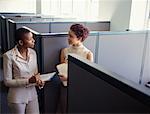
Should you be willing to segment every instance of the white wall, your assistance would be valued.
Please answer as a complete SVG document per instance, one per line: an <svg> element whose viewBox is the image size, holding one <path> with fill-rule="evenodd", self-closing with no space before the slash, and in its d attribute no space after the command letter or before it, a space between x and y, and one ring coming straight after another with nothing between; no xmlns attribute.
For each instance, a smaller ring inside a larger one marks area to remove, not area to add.
<svg viewBox="0 0 150 114"><path fill-rule="evenodd" d="M13 12L18 13L16 12L29 13L36 13L36 0L0 0L0 12Z"/></svg>
<svg viewBox="0 0 150 114"><path fill-rule="evenodd" d="M111 22L110 30L113 31L124 31L129 28L130 14L131 8L131 4L132 0L100 0L100 12L99 16L100 20L110 20Z"/></svg>
<svg viewBox="0 0 150 114"><path fill-rule="evenodd" d="M99 13L99 19L103 20L107 20L110 21L113 14L115 10L116 5L115 7L116 3L116 2L113 1L115 0L99 0L100 4L99 2L100 6L99 8L100 12L99 10L100 15Z"/></svg>
<svg viewBox="0 0 150 114"><path fill-rule="evenodd" d="M148 19L147 21L148 18L149 8L147 4L148 2L148 0L132 0L131 16L130 19L130 27L128 27L132 30L142 30L148 27L148 21L147 23Z"/></svg>

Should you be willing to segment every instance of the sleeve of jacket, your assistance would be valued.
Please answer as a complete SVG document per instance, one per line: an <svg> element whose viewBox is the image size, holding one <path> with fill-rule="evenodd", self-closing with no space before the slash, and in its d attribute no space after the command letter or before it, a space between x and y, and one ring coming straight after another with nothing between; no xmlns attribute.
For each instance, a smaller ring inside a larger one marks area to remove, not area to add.
<svg viewBox="0 0 150 114"><path fill-rule="evenodd" d="M6 86L11 87L23 87L24 85L24 87L28 85L29 84L28 79L13 79L13 66L11 57L10 57L5 53L3 56L3 61L4 75L4 82Z"/></svg>

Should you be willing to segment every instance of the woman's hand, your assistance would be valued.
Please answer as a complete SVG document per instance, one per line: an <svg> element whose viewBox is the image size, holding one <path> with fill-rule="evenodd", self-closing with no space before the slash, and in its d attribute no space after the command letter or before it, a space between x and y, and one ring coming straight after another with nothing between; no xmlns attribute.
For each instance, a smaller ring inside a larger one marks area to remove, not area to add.
<svg viewBox="0 0 150 114"><path fill-rule="evenodd" d="M40 76L40 73L36 73L38 74L35 74L31 77L29 79L29 83L35 83L39 80Z"/></svg>
<svg viewBox="0 0 150 114"><path fill-rule="evenodd" d="M36 83L39 88L40 89L44 87L45 83L45 82L40 79L40 73L36 74L35 76L37 80Z"/></svg>
<svg viewBox="0 0 150 114"><path fill-rule="evenodd" d="M35 76L33 76L29 78L29 83L36 83L37 79Z"/></svg>
<svg viewBox="0 0 150 114"><path fill-rule="evenodd" d="M36 84L38 84L36 85L40 88L38 89L42 89L44 87L45 83L45 82L39 79Z"/></svg>
<svg viewBox="0 0 150 114"><path fill-rule="evenodd" d="M37 85L40 89L43 88L43 87L45 83L45 82L40 79L40 73L36 74L30 78L29 79L29 83L36 83Z"/></svg>
<svg viewBox="0 0 150 114"><path fill-rule="evenodd" d="M63 81L67 81L67 76L62 75L58 75L60 76L60 80Z"/></svg>

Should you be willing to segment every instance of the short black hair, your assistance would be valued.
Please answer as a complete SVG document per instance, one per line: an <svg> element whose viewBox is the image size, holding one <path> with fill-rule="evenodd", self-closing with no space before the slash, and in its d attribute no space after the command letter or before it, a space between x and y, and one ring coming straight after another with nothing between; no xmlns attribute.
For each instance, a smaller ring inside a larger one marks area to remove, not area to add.
<svg viewBox="0 0 150 114"><path fill-rule="evenodd" d="M18 43L20 41L18 40L23 40L23 36L26 34L31 32L31 31L25 28L20 28L16 30L15 35L15 42Z"/></svg>

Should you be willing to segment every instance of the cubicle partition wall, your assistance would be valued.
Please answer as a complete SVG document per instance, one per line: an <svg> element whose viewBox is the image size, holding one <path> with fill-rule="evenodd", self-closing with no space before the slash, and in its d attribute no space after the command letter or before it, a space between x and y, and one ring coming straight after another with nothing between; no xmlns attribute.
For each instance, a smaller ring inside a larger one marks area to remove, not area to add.
<svg viewBox="0 0 150 114"><path fill-rule="evenodd" d="M85 25L85 22L51 22L50 29L51 33L55 33L64 32L68 32L71 25L77 23L79 23Z"/></svg>
<svg viewBox="0 0 150 114"><path fill-rule="evenodd" d="M110 29L110 22L109 21L103 22L104 21L100 22L102 21L96 22L82 22L74 21L68 22L64 22L60 21L62 22L51 22L50 25L51 23L50 27L50 31L51 33L55 32L53 33L64 32L68 32L69 29L72 24L79 23L84 25L88 27L90 31L109 31Z"/></svg>
<svg viewBox="0 0 150 114"><path fill-rule="evenodd" d="M2 37L2 26L1 19L1 15L0 17L0 37ZM0 53L1 55L2 47L2 45L1 47L2 43L2 38L0 38Z"/></svg>
<svg viewBox="0 0 150 114"><path fill-rule="evenodd" d="M56 65L60 63L60 52L62 48L68 47L67 33L62 34L58 33L59 34L55 34L49 33L51 34L41 34L42 38L41 42L42 48L43 64L44 65L43 68L44 69L43 72L45 73L55 71Z"/></svg>
<svg viewBox="0 0 150 114"><path fill-rule="evenodd" d="M3 76L2 61L2 54L7 51L8 46L7 44L7 40L6 25L6 20L4 16L0 16L0 101L1 99L0 104L0 113L8 113L8 109L7 102L6 97L7 99L6 95L7 97L7 92L8 88L5 87L3 81Z"/></svg>
<svg viewBox="0 0 150 114"><path fill-rule="evenodd" d="M0 113L8 113L9 111L8 112L7 99L6 101L7 97L7 92L8 88L5 87L3 81L3 76L2 61L2 54L7 51L8 46L7 44L7 40L6 25L6 19L2 16L0 16Z"/></svg>
<svg viewBox="0 0 150 114"><path fill-rule="evenodd" d="M37 21L33 22L25 22L19 21L21 22L16 22L16 24L17 28L21 28L22 26L26 26L40 33L50 33L50 22L35 22Z"/></svg>
<svg viewBox="0 0 150 114"><path fill-rule="evenodd" d="M62 49L69 46L68 43L68 33L51 33L47 34L41 34L42 38L41 43L42 50L43 62L43 71L44 73L54 71L56 67L56 65L60 63L59 60L60 62L60 53L61 49ZM97 50L96 51L98 36L98 32L91 32L88 37L84 42L84 45L93 52L94 56L94 60L96 60L95 57L96 52Z"/></svg>
<svg viewBox="0 0 150 114"><path fill-rule="evenodd" d="M39 68L40 68L41 73L47 73L51 72L56 71L56 65L60 63L60 55L61 49L62 49L69 46L68 43L68 33L50 33L44 34L45 33L36 36L36 49L38 53L38 58L40 58L39 62L40 64ZM56 112L59 97L60 87L60 81L58 77L56 75L55 78L51 81L46 83L45 87L44 88L44 112L47 113L52 113ZM89 38L85 40L85 41L84 45L91 50L94 54L94 56L96 52L97 42L96 44L98 37L98 32L92 32L91 34L90 32ZM92 46L91 44L92 41Z"/></svg>
<svg viewBox="0 0 150 114"><path fill-rule="evenodd" d="M89 29L91 31L110 31L110 22L108 21L102 21L98 22L85 22L85 24Z"/></svg>
<svg viewBox="0 0 150 114"><path fill-rule="evenodd" d="M143 60L142 69L143 75L140 76L142 76L141 79L141 83L144 84L148 82L149 80L150 82L150 31L147 31L146 34L146 38L145 42L146 40L145 45L145 51L143 53Z"/></svg>
<svg viewBox="0 0 150 114"><path fill-rule="evenodd" d="M39 16L34 13L1 13L0 11L0 14L4 16L8 19L10 19L16 22L17 21L26 21L30 22L31 21L36 21L34 20L39 21L44 20L40 17L42 16Z"/></svg>
<svg viewBox="0 0 150 114"><path fill-rule="evenodd" d="M69 71L68 76L69 74L68 91L68 113L150 113L150 89L126 79L125 78L110 71L105 68L94 63L92 63L76 55L72 54L69 57Z"/></svg>
<svg viewBox="0 0 150 114"><path fill-rule="evenodd" d="M40 67L41 73L47 73L56 71L56 65L60 63L59 60L60 54L60 50L68 46L67 39L67 35L66 33L62 34L56 34L49 33L45 34L41 34L36 36L36 48L38 55L38 56L40 59ZM41 110L45 113L56 113L57 109L58 102L59 98L60 90L60 85L61 83L57 75L50 81L48 83L47 81L44 87L43 94L43 98L41 98L43 102L43 110Z"/></svg>
<svg viewBox="0 0 150 114"><path fill-rule="evenodd" d="M90 31L109 31L110 29L110 22L105 21L107 22L74 22L76 21L72 22L57 22L43 21L39 22L33 21L27 22L19 21L21 22L16 22L17 24L17 28L20 28L22 26L26 26L41 33L55 33L64 32L68 32L71 25L77 23L79 23L85 25L89 28Z"/></svg>
<svg viewBox="0 0 150 114"><path fill-rule="evenodd" d="M1 30L1 34L2 48L2 53L6 52L8 48L8 46L7 41L8 43L7 34L7 23L6 25L7 21L6 18L4 16L0 16Z"/></svg>
<svg viewBox="0 0 150 114"><path fill-rule="evenodd" d="M144 66L143 63L145 59L145 50L146 50L145 46L147 42L146 39L148 39L146 33L147 35L146 31L138 31L136 32L109 32L104 33L100 32L99 36L99 40L98 55L98 64L105 67L110 70L124 77L137 83L140 83L141 79L143 76L143 72L142 70ZM150 73L147 69L147 76L150 76ZM148 46L147 45L147 54L150 50ZM145 63L147 64L146 61ZM149 56L148 54L147 56ZM148 59L147 61L149 61ZM150 70L150 67L149 68Z"/></svg>
<svg viewBox="0 0 150 114"><path fill-rule="evenodd" d="M6 17L7 18L13 17L24 16L32 16L37 14L33 13L12 13L4 12L0 12L0 14Z"/></svg>
<svg viewBox="0 0 150 114"><path fill-rule="evenodd" d="M58 21L58 19L53 17L48 17L50 18L46 17L38 16L32 13L3 13L0 15L3 15L7 18L5 19L10 19L14 21L16 24L17 28L19 28L23 26L26 26L38 32L43 33L53 33L64 32L68 32L69 29L71 25L75 23L79 23L87 26L90 30L91 31L109 31L110 29L110 22L108 21L88 21L90 22L86 21L78 21L71 19L60 18Z"/></svg>
<svg viewBox="0 0 150 114"><path fill-rule="evenodd" d="M14 47L16 43L15 40L15 35L16 27L16 23L13 21L8 19L7 22L7 33L8 45L8 49L10 49Z"/></svg>
<svg viewBox="0 0 150 114"><path fill-rule="evenodd" d="M76 21L66 22L62 22L64 21L57 22L42 18L38 19L40 18L36 18L36 19L31 21L31 20L29 21L25 20L27 21L22 20L18 21L16 21L17 25L17 28L19 28L23 26L26 26L38 32L43 33L53 33L64 32L68 32L69 29L72 24L79 23L87 26L88 27L90 31L109 31L110 29L110 22L106 21L107 22L100 22L102 21L96 22L80 22Z"/></svg>
<svg viewBox="0 0 150 114"><path fill-rule="evenodd" d="M15 44L14 38L15 36L16 25L12 20L8 20L2 16L0 16L1 30L1 35L0 33L1 37L0 35L1 39L1 50L3 54L5 52L12 48Z"/></svg>
<svg viewBox="0 0 150 114"><path fill-rule="evenodd" d="M97 58L98 53L96 52L98 52L97 48L98 50L98 45L99 33L95 31L96 32L93 31L92 33L91 31L87 39L83 42L84 46L88 48L93 54L95 64L96 62L97 64L97 60L98 56Z"/></svg>

